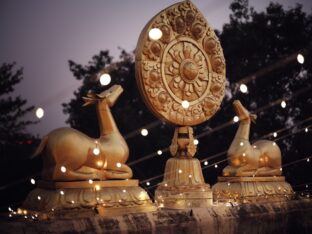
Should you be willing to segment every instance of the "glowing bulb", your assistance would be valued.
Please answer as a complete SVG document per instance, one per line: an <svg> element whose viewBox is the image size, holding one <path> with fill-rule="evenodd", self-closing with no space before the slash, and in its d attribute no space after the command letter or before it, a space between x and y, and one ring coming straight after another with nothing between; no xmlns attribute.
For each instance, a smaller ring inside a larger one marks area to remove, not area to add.
<svg viewBox="0 0 312 234"><path fill-rule="evenodd" d="M183 100L181 104L184 109L187 109L189 106L190 105L188 101L187 100Z"/></svg>
<svg viewBox="0 0 312 234"><path fill-rule="evenodd" d="M180 170L179 168L178 173L181 174L182 172L181 168Z"/></svg>
<svg viewBox="0 0 312 234"><path fill-rule="evenodd" d="M96 147L96 148L93 149L93 154L97 156L98 155L100 154L100 149Z"/></svg>
<svg viewBox="0 0 312 234"><path fill-rule="evenodd" d="M146 182L146 185L149 186L150 184L150 182Z"/></svg>
<svg viewBox="0 0 312 234"><path fill-rule="evenodd" d="M64 191L62 189L60 192L61 195L64 195Z"/></svg>
<svg viewBox="0 0 312 234"><path fill-rule="evenodd" d="M32 185L33 184L34 186L35 182L35 178L34 180L32 177L30 181Z"/></svg>
<svg viewBox="0 0 312 234"><path fill-rule="evenodd" d="M123 193L127 193L126 192L125 188L124 190L122 190Z"/></svg>
<svg viewBox="0 0 312 234"><path fill-rule="evenodd" d="M286 102L283 100L281 103L281 107L284 108L286 107Z"/></svg>
<svg viewBox="0 0 312 234"><path fill-rule="evenodd" d="M11 213L13 211L11 207L8 207L8 209Z"/></svg>
<svg viewBox="0 0 312 234"><path fill-rule="evenodd" d="M41 200L41 196L37 196L37 199L40 200Z"/></svg>
<svg viewBox="0 0 312 234"><path fill-rule="evenodd" d="M306 185L306 188L308 188L308 185Z"/></svg>
<svg viewBox="0 0 312 234"><path fill-rule="evenodd" d="M298 63L303 64L304 62L304 56L302 54L298 54L297 57L297 59Z"/></svg>
<svg viewBox="0 0 312 234"><path fill-rule="evenodd" d="M116 163L116 167L120 168L121 167L121 163L117 162L119 163Z"/></svg>
<svg viewBox="0 0 312 234"><path fill-rule="evenodd" d="M146 129L142 129L141 132L142 137L143 136L147 136L148 134L148 130Z"/></svg>
<svg viewBox="0 0 312 234"><path fill-rule="evenodd" d="M310 162L310 160L311 159L307 158L307 162Z"/></svg>
<svg viewBox="0 0 312 234"><path fill-rule="evenodd" d="M95 190L98 191L101 189L100 185L95 185Z"/></svg>
<svg viewBox="0 0 312 234"><path fill-rule="evenodd" d="M169 185L167 184L163 185L166 187Z"/></svg>
<svg viewBox="0 0 312 234"><path fill-rule="evenodd" d="M213 166L216 168L218 168L218 165L216 164Z"/></svg>
<svg viewBox="0 0 312 234"><path fill-rule="evenodd" d="M240 146L243 146L245 144L242 142L240 142Z"/></svg>
<svg viewBox="0 0 312 234"><path fill-rule="evenodd" d="M65 173L67 169L66 168L65 166L61 166L60 171L61 169L61 172Z"/></svg>
<svg viewBox="0 0 312 234"><path fill-rule="evenodd" d="M100 167L103 166L103 161L97 161L97 165Z"/></svg>
<svg viewBox="0 0 312 234"><path fill-rule="evenodd" d="M73 199L71 202L73 205L75 203Z"/></svg>
<svg viewBox="0 0 312 234"><path fill-rule="evenodd" d="M239 117L238 116L234 116L233 119L234 122L238 122L239 121Z"/></svg>
<svg viewBox="0 0 312 234"><path fill-rule="evenodd" d="M208 165L208 161L205 161L204 164L205 166Z"/></svg>
<svg viewBox="0 0 312 234"><path fill-rule="evenodd" d="M248 88L245 84L241 84L240 87L240 91L243 93L247 93L248 92Z"/></svg>
<svg viewBox="0 0 312 234"><path fill-rule="evenodd" d="M305 128L305 132L308 132L308 128Z"/></svg>
<svg viewBox="0 0 312 234"><path fill-rule="evenodd" d="M241 155L244 157L247 155L244 153Z"/></svg>
<svg viewBox="0 0 312 234"><path fill-rule="evenodd" d="M187 176L190 178L192 178L192 175Z"/></svg>
<svg viewBox="0 0 312 234"><path fill-rule="evenodd" d="M196 139L194 139L194 145L198 145L199 143L200 142Z"/></svg>
<svg viewBox="0 0 312 234"><path fill-rule="evenodd" d="M36 109L36 117L40 119L44 116L44 110L40 107Z"/></svg>
<svg viewBox="0 0 312 234"><path fill-rule="evenodd" d="M90 183L88 184L93 184L93 180L91 179L90 178L88 182Z"/></svg>
<svg viewBox="0 0 312 234"><path fill-rule="evenodd" d="M162 36L162 31L158 28L152 28L149 32L149 38L153 40L159 40Z"/></svg>
<svg viewBox="0 0 312 234"><path fill-rule="evenodd" d="M275 144L277 143L273 142L273 146L277 145Z"/></svg>
<svg viewBox="0 0 312 234"><path fill-rule="evenodd" d="M111 76L107 73L103 73L105 74L101 74L100 77L100 81L101 85L105 86L109 84L110 84L111 80Z"/></svg>
<svg viewBox="0 0 312 234"><path fill-rule="evenodd" d="M274 138L278 137L277 136L277 132L274 132L273 135Z"/></svg>
<svg viewBox="0 0 312 234"><path fill-rule="evenodd" d="M280 171L282 171L283 170L281 166Z"/></svg>
<svg viewBox="0 0 312 234"><path fill-rule="evenodd" d="M162 155L162 151L160 150L158 150L157 153L158 155Z"/></svg>

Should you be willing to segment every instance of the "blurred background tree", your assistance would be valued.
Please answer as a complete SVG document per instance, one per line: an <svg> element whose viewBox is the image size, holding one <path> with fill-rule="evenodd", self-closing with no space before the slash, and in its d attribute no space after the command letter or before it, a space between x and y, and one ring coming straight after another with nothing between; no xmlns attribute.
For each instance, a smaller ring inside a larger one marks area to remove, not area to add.
<svg viewBox="0 0 312 234"><path fill-rule="evenodd" d="M249 6L247 0L235 0L230 6L231 11L230 22L224 25L222 32L216 32L220 39L225 56L228 82L224 101L220 110L212 119L194 128L196 134L206 133L199 141L197 157L201 159L226 150L233 139L237 126L232 124L220 130L209 134L213 129L233 119L234 113L231 103L235 99L240 99L244 105L252 111L264 106L273 105L275 100L279 100L278 104L262 111L258 112L258 124L252 127L251 139L255 140L263 135L285 127L289 128L289 134L300 127L293 128L296 122L311 116L311 66L312 14L307 15L299 4L293 9L286 10L279 4L270 4L264 12L257 12ZM64 104L64 112L69 115L68 122L71 126L89 134L94 137L99 135L95 110L90 107L82 108L82 97L89 92L99 92L114 84L121 84L124 88L124 93L113 108L113 113L121 133L125 136L130 148L130 157L129 161L134 171L134 177L143 180L163 173L166 160L170 155L166 150L161 156L156 154L157 150L166 148L170 145L174 127L161 122L152 115L145 106L136 86L135 78L133 53L122 51L119 62L113 62L107 51L102 51L85 66L69 61L70 69L77 80L82 80L82 86L74 93L75 97L68 103ZM293 135L278 142L282 150L284 163L306 157L311 153L308 144L308 135L304 133ZM298 183L306 181L307 174L303 177L302 164L299 169L294 166L284 171L290 183ZM217 169L212 167L204 171L206 181L213 184L227 162L223 162ZM96 78L96 74L101 71L105 71L111 75L112 83L104 88ZM149 135L144 137L139 134L142 127L147 125L149 129ZM296 57L299 52L305 56L304 64L297 63ZM154 155L148 160L132 164L146 155ZM248 89L247 93L239 92L240 84L245 84ZM212 164L226 158L225 154L207 163ZM280 100L286 100L286 109L279 106ZM158 180L154 180L151 184L155 184L161 181L161 176ZM304 170L308 175L311 179L311 172Z"/></svg>

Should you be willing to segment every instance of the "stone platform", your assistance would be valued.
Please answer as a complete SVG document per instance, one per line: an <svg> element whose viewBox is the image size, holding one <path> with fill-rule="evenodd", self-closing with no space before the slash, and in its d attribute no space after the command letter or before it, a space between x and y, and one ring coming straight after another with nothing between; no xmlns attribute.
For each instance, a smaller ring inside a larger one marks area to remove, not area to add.
<svg viewBox="0 0 312 234"><path fill-rule="evenodd" d="M285 177L281 176L273 176L271 177L218 177L218 182L212 188L214 201L225 202L229 201L242 203L255 202L253 203L266 202L270 201L275 202L286 201L292 199L294 195L294 192L290 184L285 181Z"/></svg>
<svg viewBox="0 0 312 234"><path fill-rule="evenodd" d="M107 181L93 181L90 184L88 181L72 182L59 182L39 181L38 187L29 193L22 206L22 210L27 210L28 213L36 213L44 217L52 215L54 211L69 210L80 208L94 208L101 216L112 215L120 215L125 213L140 212L148 212L155 211L156 207L152 202L145 190L138 186L138 180L111 180Z"/></svg>
<svg viewBox="0 0 312 234"><path fill-rule="evenodd" d="M285 202L278 202L255 204L245 204L235 205L231 203L215 204L207 208L198 208L179 210L161 209L156 212L125 214L121 216L111 217L105 217L101 216L93 209L80 209L74 208L64 213L58 211L54 211L55 215L46 220L32 220L29 216L26 220L23 215L19 218L14 216L10 218L7 215L0 217L0 234L13 233L15 234L24 233L32 234L37 233L170 233L174 234L179 233L210 233L208 234L221 233L231 234L238 233L244 234L265 233L296 233L304 234L312 233L312 199L305 199L293 200Z"/></svg>

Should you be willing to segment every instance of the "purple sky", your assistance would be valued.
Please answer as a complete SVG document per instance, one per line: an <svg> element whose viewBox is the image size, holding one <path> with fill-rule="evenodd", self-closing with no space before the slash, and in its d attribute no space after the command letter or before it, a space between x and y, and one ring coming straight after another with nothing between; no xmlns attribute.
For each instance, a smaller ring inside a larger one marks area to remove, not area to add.
<svg viewBox="0 0 312 234"><path fill-rule="evenodd" d="M24 67L24 80L16 88L15 93L27 99L29 104L42 107L45 111L45 115L39 124L29 127L30 132L42 136L55 128L65 126L66 117L63 113L61 103L68 102L73 96L73 91L80 86L80 82L76 81L69 70L67 61L70 59L82 64L86 64L92 56L102 50L109 49L114 58L118 60L119 53L118 46L130 51L134 50L140 33L147 22L156 14L163 9L177 2L173 0L114 0L62 0L57 1L37 0L20 1L16 0L0 0L0 63L17 61L17 67ZM232 0L193 0L192 2L200 9L212 27L219 29L229 20L229 6ZM279 2L287 8L298 2L302 4L307 12L311 12L312 6L312 0L280 0ZM269 4L270 0L250 0L250 5L255 7L256 11L261 11ZM33 113L27 118L36 119L35 114Z"/></svg>

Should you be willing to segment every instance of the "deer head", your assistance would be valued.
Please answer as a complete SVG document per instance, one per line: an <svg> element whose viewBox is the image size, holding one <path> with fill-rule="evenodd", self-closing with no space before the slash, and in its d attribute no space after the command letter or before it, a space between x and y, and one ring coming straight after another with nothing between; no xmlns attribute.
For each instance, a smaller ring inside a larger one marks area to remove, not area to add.
<svg viewBox="0 0 312 234"><path fill-rule="evenodd" d="M105 101L109 107L112 107L115 103L118 98L123 91L123 90L122 86L118 85L114 85L108 89L104 91L99 94L95 94L93 93L87 94L87 97L83 97L84 102L85 102L83 106L87 106L88 105L97 103L99 101Z"/></svg>
<svg viewBox="0 0 312 234"><path fill-rule="evenodd" d="M242 104L239 100L235 100L233 103L233 107L234 107L236 113L240 120L243 120L250 119L254 124L257 117L255 114L253 114L249 113L249 112Z"/></svg>

